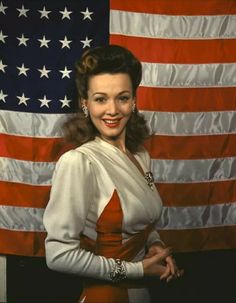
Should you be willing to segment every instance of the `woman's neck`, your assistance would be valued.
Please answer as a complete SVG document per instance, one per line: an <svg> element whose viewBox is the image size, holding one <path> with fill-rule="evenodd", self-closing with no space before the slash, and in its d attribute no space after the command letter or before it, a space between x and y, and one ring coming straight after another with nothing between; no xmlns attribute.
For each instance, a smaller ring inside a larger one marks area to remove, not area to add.
<svg viewBox="0 0 236 303"><path fill-rule="evenodd" d="M126 154L127 152L127 150L125 142L125 138L119 137L120 138L114 137L109 138L101 136L100 137L101 139L110 144L114 146L120 150L124 153Z"/></svg>

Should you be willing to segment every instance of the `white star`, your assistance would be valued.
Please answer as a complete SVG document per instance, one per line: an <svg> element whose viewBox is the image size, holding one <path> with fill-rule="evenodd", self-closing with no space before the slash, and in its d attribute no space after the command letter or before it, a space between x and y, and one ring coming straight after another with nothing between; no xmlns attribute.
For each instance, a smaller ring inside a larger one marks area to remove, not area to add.
<svg viewBox="0 0 236 303"><path fill-rule="evenodd" d="M90 47L90 42L91 44L92 39L88 39L87 35L85 39L86 40L80 40L81 43L83 43L83 48L88 47Z"/></svg>
<svg viewBox="0 0 236 303"><path fill-rule="evenodd" d="M0 32L0 42L1 40L4 44L5 42L5 38L9 37L7 35L3 35L2 29Z"/></svg>
<svg viewBox="0 0 236 303"><path fill-rule="evenodd" d="M5 97L9 96L6 94L5 95L1 89L0 92L0 101L4 101L2 102L6 103L5 98Z"/></svg>
<svg viewBox="0 0 236 303"><path fill-rule="evenodd" d="M25 35L23 34L22 33L21 37L18 37L16 38L20 41L19 42L18 46L23 45L27 46L27 43L26 42L30 39L23 36Z"/></svg>
<svg viewBox="0 0 236 303"><path fill-rule="evenodd" d="M47 70L45 66L45 64L42 69L38 69L39 72L41 73L40 78L44 77L49 78L48 73L52 71L51 70Z"/></svg>
<svg viewBox="0 0 236 303"><path fill-rule="evenodd" d="M70 104L71 100L67 99L67 97L65 94L64 99L62 99L58 100L62 103L62 107L61 105L62 108L66 106L70 108L69 102Z"/></svg>
<svg viewBox="0 0 236 303"><path fill-rule="evenodd" d="M16 9L20 12L19 13L18 17L24 16L27 17L27 13L29 10L30 9L26 9L25 10L24 5L22 5L21 9L19 8Z"/></svg>
<svg viewBox="0 0 236 303"><path fill-rule="evenodd" d="M52 40L48 40L44 37L46 36L44 34L43 39L39 39L37 40L41 43L40 48L44 46L47 48L48 48L48 43Z"/></svg>
<svg viewBox="0 0 236 303"><path fill-rule="evenodd" d="M88 19L92 20L91 16L93 13L94 12L89 12L88 8L87 6L86 11L81 11L81 14L85 15L83 16L83 20Z"/></svg>
<svg viewBox="0 0 236 303"><path fill-rule="evenodd" d="M3 5L2 1L0 4L0 12L4 14L5 16L5 11L8 7Z"/></svg>
<svg viewBox="0 0 236 303"><path fill-rule="evenodd" d="M49 19L48 14L52 12L51 11L47 11L45 7L44 5L43 10L38 10L38 11L41 15L40 19L43 18Z"/></svg>
<svg viewBox="0 0 236 303"><path fill-rule="evenodd" d="M60 12L62 15L62 19L67 18L70 20L70 13L71 15L72 11L67 11L67 6L66 8L65 6L64 11L60 11Z"/></svg>
<svg viewBox="0 0 236 303"><path fill-rule="evenodd" d="M19 100L18 105L23 104L26 106L27 106L27 101L31 98L27 98L24 94L23 92L22 95L23 96L17 96L17 97Z"/></svg>
<svg viewBox="0 0 236 303"><path fill-rule="evenodd" d="M66 47L70 49L70 48L69 44L73 41L71 40L67 40L67 35L66 37L65 35L64 40L58 40L62 43L62 47L60 48L62 48Z"/></svg>
<svg viewBox="0 0 236 303"><path fill-rule="evenodd" d="M23 75L27 76L27 71L31 69L25 67L23 62L21 66L22 67L17 67L17 68L19 71L18 75L24 74Z"/></svg>
<svg viewBox="0 0 236 303"><path fill-rule="evenodd" d="M45 106L49 108L49 107L48 103L52 101L48 99L47 98L45 94L43 98L44 99L38 99L41 103L40 107L41 107Z"/></svg>
<svg viewBox="0 0 236 303"><path fill-rule="evenodd" d="M62 73L62 79L65 77L70 78L69 74L73 71L71 70L67 70L67 67L65 66L64 70L59 70L60 73Z"/></svg>
<svg viewBox="0 0 236 303"><path fill-rule="evenodd" d="M1 59L0 61L0 70L4 72L5 74L5 67L7 67L7 65L4 65Z"/></svg>

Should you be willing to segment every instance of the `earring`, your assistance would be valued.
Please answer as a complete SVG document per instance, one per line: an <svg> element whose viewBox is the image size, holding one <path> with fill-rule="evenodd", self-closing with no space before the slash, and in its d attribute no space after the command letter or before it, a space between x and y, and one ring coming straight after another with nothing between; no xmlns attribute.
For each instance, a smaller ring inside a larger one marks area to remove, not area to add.
<svg viewBox="0 0 236 303"><path fill-rule="evenodd" d="M82 106L81 107L84 114L85 118L87 118L89 114L88 111L88 109L86 105L82 104Z"/></svg>
<svg viewBox="0 0 236 303"><path fill-rule="evenodd" d="M134 114L136 107L136 103L133 103L132 107L132 111Z"/></svg>

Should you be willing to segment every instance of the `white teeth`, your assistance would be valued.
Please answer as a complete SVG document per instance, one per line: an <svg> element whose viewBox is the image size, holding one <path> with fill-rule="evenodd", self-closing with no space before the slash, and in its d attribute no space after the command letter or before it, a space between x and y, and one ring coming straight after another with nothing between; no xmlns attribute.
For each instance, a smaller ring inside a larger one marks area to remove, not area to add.
<svg viewBox="0 0 236 303"><path fill-rule="evenodd" d="M110 124L118 123L120 121L118 120L104 120L105 123Z"/></svg>

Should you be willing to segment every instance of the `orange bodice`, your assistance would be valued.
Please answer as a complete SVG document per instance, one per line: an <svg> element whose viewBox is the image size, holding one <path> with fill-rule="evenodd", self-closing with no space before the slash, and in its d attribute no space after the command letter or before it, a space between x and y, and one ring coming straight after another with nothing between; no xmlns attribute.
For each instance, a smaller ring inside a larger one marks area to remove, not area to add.
<svg viewBox="0 0 236 303"><path fill-rule="evenodd" d="M97 237L96 241L89 238L84 235L81 236L81 247L98 255L109 258L120 259L126 261L132 261L139 251L144 247L150 232L153 228L152 224L148 225L144 230L133 235L126 241L122 244L122 230L123 214L118 194L115 190L109 202L104 209L97 222L96 227ZM85 279L84 288L79 301L77 302L90 303L129 303L128 294L128 288L130 287L130 283L123 282L114 284L104 281L92 279Z"/></svg>

